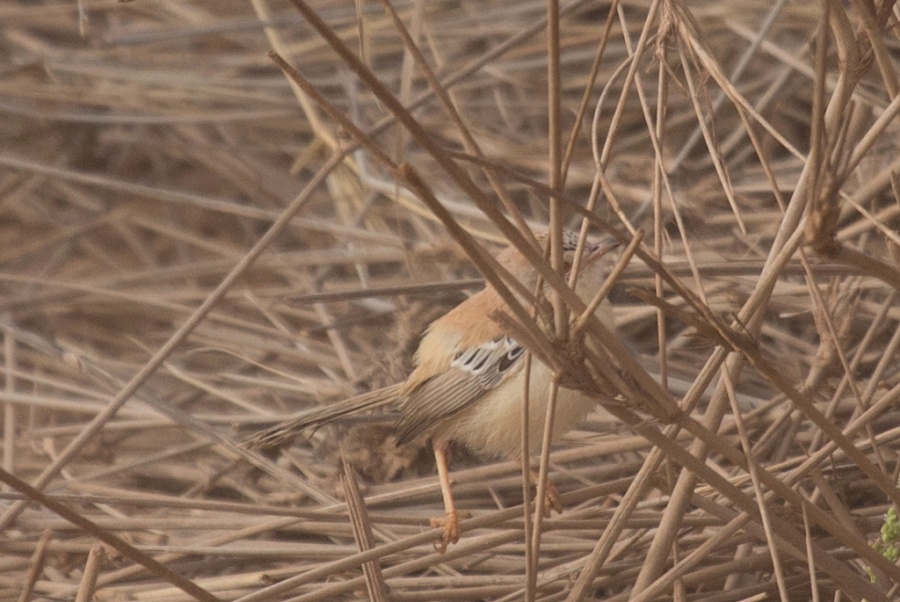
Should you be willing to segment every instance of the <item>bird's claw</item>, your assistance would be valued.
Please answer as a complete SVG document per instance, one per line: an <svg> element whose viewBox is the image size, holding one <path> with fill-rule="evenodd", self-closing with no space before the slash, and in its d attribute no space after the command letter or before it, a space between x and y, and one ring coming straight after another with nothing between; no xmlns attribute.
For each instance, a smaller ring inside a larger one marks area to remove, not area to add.
<svg viewBox="0 0 900 602"><path fill-rule="evenodd" d="M445 553L449 544L454 544L458 542L460 536L459 521L458 515L456 511L447 512L444 517L437 517L430 520L431 527L436 528L442 528L442 533L440 539L434 543L435 550L440 554Z"/></svg>
<svg viewBox="0 0 900 602"><path fill-rule="evenodd" d="M545 518L549 518L551 515L551 511L555 510L557 514L561 514L563 510L563 506L560 500L558 491L553 483L548 479L545 492L545 498L543 502L543 514Z"/></svg>

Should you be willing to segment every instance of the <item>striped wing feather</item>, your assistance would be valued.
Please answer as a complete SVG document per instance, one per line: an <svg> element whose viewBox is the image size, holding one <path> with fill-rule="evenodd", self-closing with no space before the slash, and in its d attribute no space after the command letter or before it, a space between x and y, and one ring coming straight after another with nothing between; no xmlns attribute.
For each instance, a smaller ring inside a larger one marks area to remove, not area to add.
<svg viewBox="0 0 900 602"><path fill-rule="evenodd" d="M448 370L422 383L402 400L401 417L396 425L398 444L407 443L433 427L463 411L477 401L487 392L495 388L521 366L525 349L509 336L503 336L486 343L457 353Z"/></svg>

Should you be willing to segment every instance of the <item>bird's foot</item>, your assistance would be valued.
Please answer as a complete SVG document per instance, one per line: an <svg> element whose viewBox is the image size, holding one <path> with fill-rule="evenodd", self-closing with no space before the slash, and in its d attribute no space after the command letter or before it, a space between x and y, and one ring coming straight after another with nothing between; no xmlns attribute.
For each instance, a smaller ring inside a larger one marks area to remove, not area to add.
<svg viewBox="0 0 900 602"><path fill-rule="evenodd" d="M549 518L551 515L551 511L555 510L557 514L561 514L563 510L563 506L560 500L558 491L553 482L548 480L546 485L545 496L543 502L543 514L545 518Z"/></svg>
<svg viewBox="0 0 900 602"><path fill-rule="evenodd" d="M431 527L443 529L440 539L434 543L435 550L441 554L445 553L448 545L457 543L460 537L459 520L458 513L454 510L448 511L444 517L435 517L430 520Z"/></svg>
<svg viewBox="0 0 900 602"><path fill-rule="evenodd" d="M553 482L548 478L546 482L544 500L536 500L535 503L540 503L544 517L549 518L554 509L558 514L562 513L563 507L559 497L559 493ZM539 474L537 469L529 468L529 482L537 488L539 481Z"/></svg>

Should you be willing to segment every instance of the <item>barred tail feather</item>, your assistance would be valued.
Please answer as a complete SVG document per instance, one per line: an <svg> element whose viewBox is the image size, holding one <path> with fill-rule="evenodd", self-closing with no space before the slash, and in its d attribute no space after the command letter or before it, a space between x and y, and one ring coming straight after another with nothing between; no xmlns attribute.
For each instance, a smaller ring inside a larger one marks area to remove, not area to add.
<svg viewBox="0 0 900 602"><path fill-rule="evenodd" d="M269 448L281 446L305 429L317 427L340 418L368 410L376 409L397 402L402 387L402 383L365 393L348 399L303 412L285 421L258 432L247 441L247 446L253 448Z"/></svg>

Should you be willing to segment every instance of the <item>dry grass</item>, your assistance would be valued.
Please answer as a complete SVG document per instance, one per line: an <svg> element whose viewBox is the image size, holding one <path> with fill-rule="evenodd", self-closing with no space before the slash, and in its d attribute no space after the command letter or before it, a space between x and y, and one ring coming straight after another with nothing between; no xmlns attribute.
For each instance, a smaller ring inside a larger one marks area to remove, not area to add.
<svg viewBox="0 0 900 602"><path fill-rule="evenodd" d="M547 35L548 3L540 2L290 2L82 2L4 2L0 8L0 267L4 425L0 601L11 600L497 600L889 600L897 597L900 569L873 546L897 490L900 315L900 131L900 11L889 2L762 3L563 2L558 37ZM596 233L613 227L635 251L612 289L619 327L618 340L589 320L583 328L603 342L604 356L581 356L531 321L510 316L511 326L547 361L578 368L578 387L611 391L628 404L599 412L542 458L566 504L563 515L530 517L517 463L457 457L455 492L470 514L460 543L438 556L427 518L441 512L440 493L427 453L395 449L369 419L312 432L276 459L240 447L250 432L307 407L403 379L423 326L480 285L479 271L504 286L479 248L524 241L517 228L575 226L587 206ZM340 470L339 437L352 470Z"/></svg>

